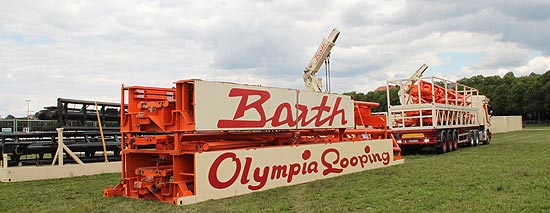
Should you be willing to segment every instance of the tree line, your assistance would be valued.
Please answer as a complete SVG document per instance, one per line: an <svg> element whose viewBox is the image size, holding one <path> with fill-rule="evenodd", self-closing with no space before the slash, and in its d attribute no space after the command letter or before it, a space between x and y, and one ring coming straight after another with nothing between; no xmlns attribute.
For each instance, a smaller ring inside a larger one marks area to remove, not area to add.
<svg viewBox="0 0 550 213"><path fill-rule="evenodd" d="M550 118L550 69L542 74L532 73L526 76L517 77L511 72L506 73L503 77L496 75L487 77L480 75L473 76L473 77L461 79L457 82L465 85L478 89L480 94L486 95L490 100L490 104L492 115L496 116L515 115L521 115L526 123L536 123L547 122ZM365 93L352 91L343 94L354 96L354 100L374 102L381 104L378 108L373 109L374 112L383 112L387 111L387 103L386 91L373 91ZM391 101L396 101L392 105L399 105L397 92L400 88L390 88Z"/></svg>

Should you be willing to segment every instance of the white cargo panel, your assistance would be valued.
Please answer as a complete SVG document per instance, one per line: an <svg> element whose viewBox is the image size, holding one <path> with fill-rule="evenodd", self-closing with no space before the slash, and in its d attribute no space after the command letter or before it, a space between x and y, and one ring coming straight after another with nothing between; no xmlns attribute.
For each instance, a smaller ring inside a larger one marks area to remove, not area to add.
<svg viewBox="0 0 550 213"><path fill-rule="evenodd" d="M354 124L354 115L353 102L349 95L329 94L259 86L219 82L210 82L197 80L194 87L195 109L195 118L196 130L257 130L280 129L309 129L332 128L352 128Z"/></svg>
<svg viewBox="0 0 550 213"><path fill-rule="evenodd" d="M211 199L217 199L250 193L278 187L298 184L373 169L400 164L405 161L393 159L393 145L391 139L383 139L379 140L373 140L327 144L316 144L296 146L270 147L253 149L227 150L208 152L195 153L196 171L196 194L193 202L199 202Z"/></svg>

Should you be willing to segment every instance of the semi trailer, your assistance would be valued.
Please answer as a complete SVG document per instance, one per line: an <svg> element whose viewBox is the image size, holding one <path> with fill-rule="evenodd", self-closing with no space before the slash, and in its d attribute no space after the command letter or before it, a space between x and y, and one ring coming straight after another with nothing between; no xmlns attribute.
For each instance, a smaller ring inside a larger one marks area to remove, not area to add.
<svg viewBox="0 0 550 213"><path fill-rule="evenodd" d="M491 126L488 108L489 99L474 88L459 83L436 77L423 77L423 73L428 67L424 64L408 79L395 80L387 81L388 121L388 126L400 147L407 152L418 152L424 147L435 147L435 151L440 154L457 150L459 145L476 146L481 143L489 145L491 137ZM399 104L392 104L389 88L394 86L398 87Z"/></svg>

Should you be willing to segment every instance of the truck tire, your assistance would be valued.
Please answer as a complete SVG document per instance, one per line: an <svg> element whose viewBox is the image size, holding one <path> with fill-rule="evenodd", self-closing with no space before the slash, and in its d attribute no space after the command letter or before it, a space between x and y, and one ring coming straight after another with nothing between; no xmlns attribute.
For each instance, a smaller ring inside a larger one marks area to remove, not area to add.
<svg viewBox="0 0 550 213"><path fill-rule="evenodd" d="M474 146L475 136L474 132L472 131L471 130L468 134L468 144L466 144L470 147Z"/></svg>
<svg viewBox="0 0 550 213"><path fill-rule="evenodd" d="M484 145L486 145L490 144L491 136L491 134L489 130L487 130L486 133L485 140L483 142Z"/></svg>
<svg viewBox="0 0 550 213"><path fill-rule="evenodd" d="M447 152L451 152L454 151L453 148L453 133L450 129L447 133L446 137L447 141Z"/></svg>
<svg viewBox="0 0 550 213"><path fill-rule="evenodd" d="M455 151L458 149L458 132L455 130L453 130L452 133L452 150Z"/></svg>
<svg viewBox="0 0 550 213"><path fill-rule="evenodd" d="M479 138L480 134L479 136L479 131L475 130L477 131L474 131L474 142L473 146L477 146L479 143Z"/></svg>
<svg viewBox="0 0 550 213"><path fill-rule="evenodd" d="M447 143L445 131L442 131L440 134L439 140L437 145L435 146L435 150L437 154L443 154L447 152Z"/></svg>

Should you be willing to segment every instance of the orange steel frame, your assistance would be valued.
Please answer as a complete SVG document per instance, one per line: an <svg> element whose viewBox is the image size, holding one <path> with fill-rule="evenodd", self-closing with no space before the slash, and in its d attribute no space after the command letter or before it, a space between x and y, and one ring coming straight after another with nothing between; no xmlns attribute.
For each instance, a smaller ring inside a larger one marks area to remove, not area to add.
<svg viewBox="0 0 550 213"><path fill-rule="evenodd" d="M113 188L107 186L104 190L104 197L121 196L138 199L154 200L176 204L177 198L194 195L195 167L194 157L195 153L216 150L239 149L255 147L278 146L286 146L298 144L331 143L372 139L384 139L392 136L386 126L386 116L371 115L371 108L378 107L378 103L362 102L355 102L355 124L362 128L346 129L268 130L264 131L199 131L195 130L194 113L194 80L185 80L176 82L176 88L141 87L143 86L122 87L121 92L122 176L121 182ZM393 143L395 160L402 159L400 150L394 138Z"/></svg>

